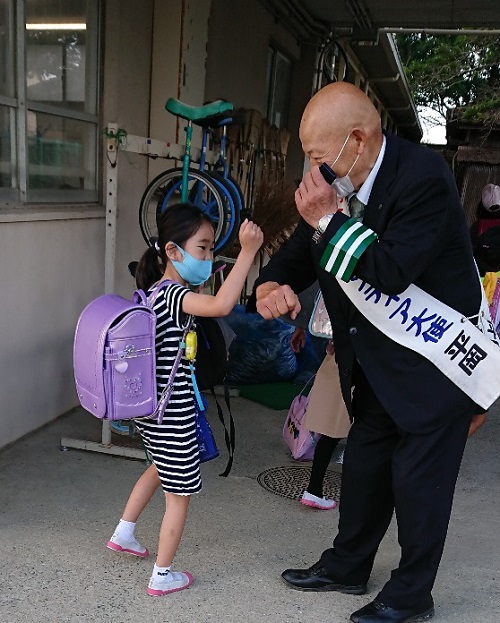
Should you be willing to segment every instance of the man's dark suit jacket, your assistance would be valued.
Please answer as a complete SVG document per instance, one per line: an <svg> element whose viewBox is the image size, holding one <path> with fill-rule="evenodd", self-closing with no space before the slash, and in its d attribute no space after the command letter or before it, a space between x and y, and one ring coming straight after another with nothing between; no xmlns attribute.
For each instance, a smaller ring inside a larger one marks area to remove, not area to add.
<svg viewBox="0 0 500 623"><path fill-rule="evenodd" d="M479 280L473 260L470 238L454 178L448 165L441 156L425 146L417 145L392 135L386 135L386 150L365 211L363 223L378 234L379 240L369 246L356 265L354 274L386 294L400 294L412 283L469 318L478 313L481 297ZM340 288L335 278L319 266L319 261L328 242L348 217L336 212L319 244L312 243L313 228L301 219L294 233L261 271L255 286L268 281L290 285L295 292L300 292L318 278L333 326L335 347L344 398L350 409L351 379L354 361L358 361L376 395L388 413L402 430L413 433L425 433L449 422L455 417L485 411L478 406L424 357L392 341L372 325L354 306ZM251 297L248 308L255 309L255 298Z"/></svg>

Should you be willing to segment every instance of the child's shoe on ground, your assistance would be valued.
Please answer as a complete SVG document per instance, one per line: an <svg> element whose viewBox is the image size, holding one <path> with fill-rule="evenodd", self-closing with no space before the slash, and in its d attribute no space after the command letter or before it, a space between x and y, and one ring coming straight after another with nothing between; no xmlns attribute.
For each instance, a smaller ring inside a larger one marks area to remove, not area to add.
<svg viewBox="0 0 500 623"><path fill-rule="evenodd" d="M153 574L149 582L147 593L154 596L160 596L179 591L187 588L193 583L193 576L187 572L179 572L167 571L164 575L162 574L161 576Z"/></svg>
<svg viewBox="0 0 500 623"><path fill-rule="evenodd" d="M306 506L322 510L331 510L335 508L337 504L335 500L330 500L322 497L318 497L314 495L309 493L308 491L304 491L300 503Z"/></svg>
<svg viewBox="0 0 500 623"><path fill-rule="evenodd" d="M138 542L135 537L125 538L119 535L115 532L107 544L107 547L115 551L127 553L140 557L149 557L149 551Z"/></svg>

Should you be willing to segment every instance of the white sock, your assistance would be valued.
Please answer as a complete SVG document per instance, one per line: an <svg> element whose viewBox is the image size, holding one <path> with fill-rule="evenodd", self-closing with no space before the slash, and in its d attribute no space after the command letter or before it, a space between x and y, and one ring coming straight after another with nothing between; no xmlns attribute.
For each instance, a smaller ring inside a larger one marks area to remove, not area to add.
<svg viewBox="0 0 500 623"><path fill-rule="evenodd" d="M126 539L130 539L134 536L135 526L135 522L131 522L120 519L118 526L116 527L115 534L122 538Z"/></svg>
<svg viewBox="0 0 500 623"><path fill-rule="evenodd" d="M153 577L159 580L169 582L167 581L172 581L172 575L170 572L170 566L166 567L160 567L156 565L156 562L154 565L153 573Z"/></svg>

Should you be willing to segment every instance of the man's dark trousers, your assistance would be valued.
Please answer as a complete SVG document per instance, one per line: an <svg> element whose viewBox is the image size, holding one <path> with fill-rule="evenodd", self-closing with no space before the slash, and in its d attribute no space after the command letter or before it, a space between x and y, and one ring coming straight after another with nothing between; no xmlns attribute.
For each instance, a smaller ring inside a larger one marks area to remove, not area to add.
<svg viewBox="0 0 500 623"><path fill-rule="evenodd" d="M406 433L398 428L379 402L360 368L355 365L353 405L354 422L349 434L343 465L339 531L332 548L323 553L321 560L328 573L340 581L350 585L367 583L378 547L388 527L395 509L398 528L398 538L401 548L401 561L376 599L391 607L404 610L417 607L430 596L442 554L450 515L454 491L471 419L470 415L457 418L447 425L422 435Z"/></svg>

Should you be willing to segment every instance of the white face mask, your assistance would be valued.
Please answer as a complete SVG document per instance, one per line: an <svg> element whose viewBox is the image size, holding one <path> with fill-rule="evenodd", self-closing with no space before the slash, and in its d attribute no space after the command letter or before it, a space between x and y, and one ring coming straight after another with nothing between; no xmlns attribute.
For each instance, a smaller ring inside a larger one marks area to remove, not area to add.
<svg viewBox="0 0 500 623"><path fill-rule="evenodd" d="M349 176L350 173L354 167L359 157L358 153L354 162L345 176L341 177L337 177L332 184L336 191L338 196L344 198L356 190ZM337 157L332 164L331 167L333 170L333 167L339 159L350 137L350 133L349 133Z"/></svg>

